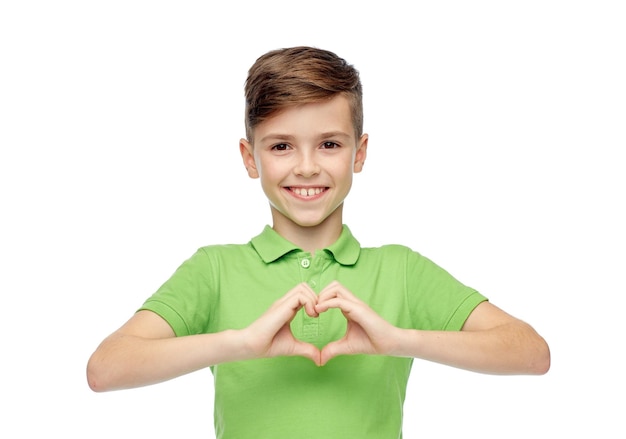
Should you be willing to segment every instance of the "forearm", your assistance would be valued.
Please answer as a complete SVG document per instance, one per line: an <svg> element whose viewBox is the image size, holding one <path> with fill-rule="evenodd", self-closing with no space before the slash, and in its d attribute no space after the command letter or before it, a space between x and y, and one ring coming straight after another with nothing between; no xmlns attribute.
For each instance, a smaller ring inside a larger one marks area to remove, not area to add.
<svg viewBox="0 0 626 439"><path fill-rule="evenodd" d="M517 321L485 330L473 331L425 331L402 329L398 330L396 344L393 348L393 355L418 358L478 372L493 374L545 374L550 367L550 355L547 343L525 322Z"/></svg>
<svg viewBox="0 0 626 439"><path fill-rule="evenodd" d="M239 331L230 330L219 333L152 339L117 332L104 340L88 362L87 371L89 386L95 391L105 391L144 386L164 381L214 365L226 362L247 359L250 355L244 346Z"/></svg>

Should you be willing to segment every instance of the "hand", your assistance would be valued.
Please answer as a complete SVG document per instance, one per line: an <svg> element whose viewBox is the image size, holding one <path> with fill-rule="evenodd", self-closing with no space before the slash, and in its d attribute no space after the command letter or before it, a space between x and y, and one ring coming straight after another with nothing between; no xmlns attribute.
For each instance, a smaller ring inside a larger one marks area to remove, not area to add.
<svg viewBox="0 0 626 439"><path fill-rule="evenodd" d="M306 313L311 317L315 317L319 315L315 308L318 299L315 293L305 282L298 285L277 301L258 319L249 326L243 330L245 341L252 353L253 358L266 358L280 356L301 356L311 359L315 364L320 365L320 352L318 348L311 344L296 339L291 332L290 324L298 311L304 307Z"/></svg>
<svg viewBox="0 0 626 439"><path fill-rule="evenodd" d="M346 334L340 339L330 343L323 348L321 352L320 365L324 365L331 359L339 355L372 354L388 355L393 352L400 329L392 325L381 317L365 303L356 297L340 283L335 281L326 287L319 295L315 309L319 315L331 308L339 308L347 320Z"/></svg>

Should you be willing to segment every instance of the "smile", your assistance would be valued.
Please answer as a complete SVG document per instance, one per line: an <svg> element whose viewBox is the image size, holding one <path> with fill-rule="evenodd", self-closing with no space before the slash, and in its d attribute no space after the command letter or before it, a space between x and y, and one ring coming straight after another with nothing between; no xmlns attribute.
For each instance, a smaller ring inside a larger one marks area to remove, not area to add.
<svg viewBox="0 0 626 439"><path fill-rule="evenodd" d="M327 189L326 187L304 188L293 187L289 187L288 189L295 194L301 197L313 197L322 193Z"/></svg>

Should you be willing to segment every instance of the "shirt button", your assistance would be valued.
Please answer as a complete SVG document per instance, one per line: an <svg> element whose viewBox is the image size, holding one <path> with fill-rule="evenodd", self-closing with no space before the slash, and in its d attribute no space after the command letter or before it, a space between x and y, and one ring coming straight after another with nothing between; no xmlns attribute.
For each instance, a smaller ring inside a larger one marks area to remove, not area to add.
<svg viewBox="0 0 626 439"><path fill-rule="evenodd" d="M308 282L308 283L311 288L315 288L317 284L315 280L312 280Z"/></svg>
<svg viewBox="0 0 626 439"><path fill-rule="evenodd" d="M309 268L310 264L310 260L308 259L302 259L301 262L301 267L304 268Z"/></svg>

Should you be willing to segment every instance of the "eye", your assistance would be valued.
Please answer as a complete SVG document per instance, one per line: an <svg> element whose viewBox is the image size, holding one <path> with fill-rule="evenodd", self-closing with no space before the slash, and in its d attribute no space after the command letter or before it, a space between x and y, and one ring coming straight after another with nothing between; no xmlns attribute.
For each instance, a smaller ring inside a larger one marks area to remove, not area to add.
<svg viewBox="0 0 626 439"><path fill-rule="evenodd" d="M285 151L289 149L289 145L285 144L286 143L282 143L271 146L273 147L270 148L275 151Z"/></svg>
<svg viewBox="0 0 626 439"><path fill-rule="evenodd" d="M340 145L334 142L330 141L326 141L320 146L324 149L332 149L339 148L340 146Z"/></svg>

